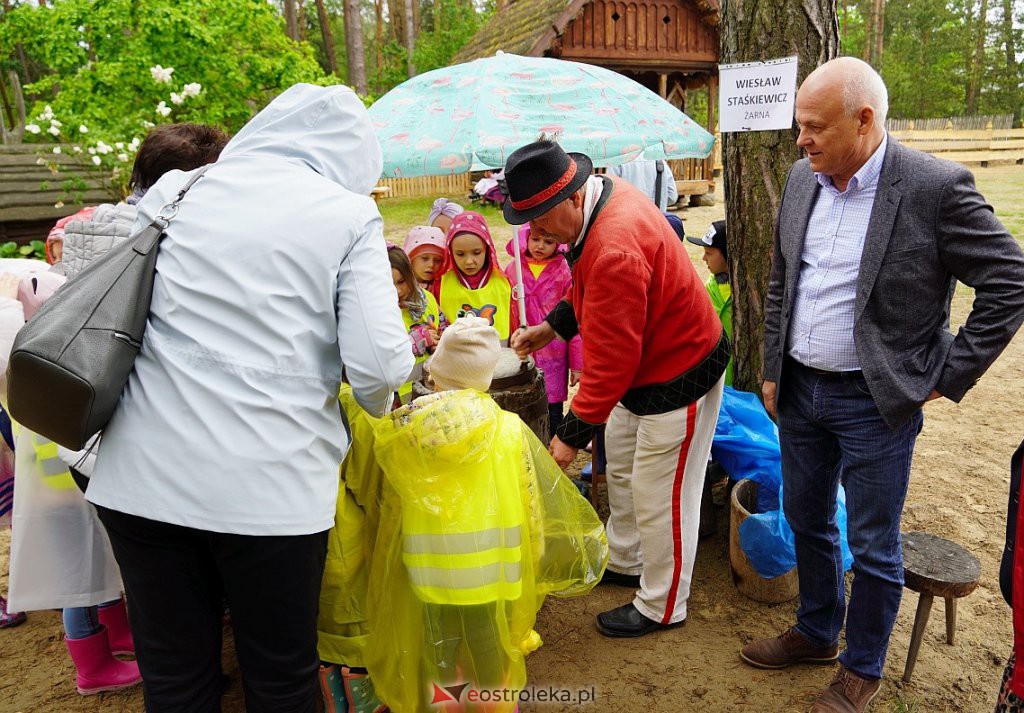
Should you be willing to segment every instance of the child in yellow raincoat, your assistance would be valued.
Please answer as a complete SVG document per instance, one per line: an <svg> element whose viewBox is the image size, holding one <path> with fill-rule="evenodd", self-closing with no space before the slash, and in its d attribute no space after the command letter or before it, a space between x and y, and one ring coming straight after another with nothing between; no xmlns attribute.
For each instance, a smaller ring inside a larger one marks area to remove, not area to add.
<svg viewBox="0 0 1024 713"><path fill-rule="evenodd" d="M607 540L599 518L517 415L501 410L486 393L499 355L499 335L485 319L470 316L458 320L444 333L429 368L437 391L391 413L375 425L375 453L394 497L382 497L368 587L369 638L363 655L378 694L393 710L412 713L442 710L512 712L526 682L525 656L542 643L533 626L545 595L572 596L583 595L599 582L608 558Z"/></svg>
<svg viewBox="0 0 1024 713"><path fill-rule="evenodd" d="M318 653L324 663L320 668L320 681L327 713L379 713L386 709L377 698L371 681L366 674L365 651L369 628L366 612L369 569L380 518L381 500L396 497L386 483L373 451L374 428L378 421L359 407L349 385L343 383L339 396L351 444L341 468L335 522L328 539L328 550L321 590L318 623Z"/></svg>

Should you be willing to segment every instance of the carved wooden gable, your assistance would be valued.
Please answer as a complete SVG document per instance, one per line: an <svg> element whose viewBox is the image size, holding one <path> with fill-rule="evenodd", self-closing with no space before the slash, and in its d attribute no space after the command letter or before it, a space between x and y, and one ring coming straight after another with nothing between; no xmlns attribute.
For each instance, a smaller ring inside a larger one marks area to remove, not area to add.
<svg viewBox="0 0 1024 713"><path fill-rule="evenodd" d="M665 66L666 60L680 69L705 67L717 63L719 37L717 28L709 24L707 16L691 0L639 0L628 2L612 0L592 0L585 4L556 41L551 53L555 56L586 61L603 60L618 60L633 66Z"/></svg>

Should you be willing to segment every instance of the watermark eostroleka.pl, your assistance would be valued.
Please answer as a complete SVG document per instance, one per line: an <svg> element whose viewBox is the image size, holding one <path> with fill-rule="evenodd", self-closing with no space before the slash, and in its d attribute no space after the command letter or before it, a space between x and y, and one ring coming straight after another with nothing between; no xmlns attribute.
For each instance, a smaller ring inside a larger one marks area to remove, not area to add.
<svg viewBox="0 0 1024 713"><path fill-rule="evenodd" d="M445 686L434 683L431 705L436 707L447 706L446 710L451 710L451 704L470 704L506 703L539 704L566 704L578 706L586 706L596 701L596 690L595 686L574 688L562 688L551 686L528 686L521 689L503 688L478 688L469 682Z"/></svg>

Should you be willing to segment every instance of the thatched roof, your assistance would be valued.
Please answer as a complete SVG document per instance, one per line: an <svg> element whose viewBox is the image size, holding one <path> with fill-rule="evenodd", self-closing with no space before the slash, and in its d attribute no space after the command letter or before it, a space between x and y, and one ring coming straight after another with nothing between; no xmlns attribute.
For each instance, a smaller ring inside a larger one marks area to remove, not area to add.
<svg viewBox="0 0 1024 713"><path fill-rule="evenodd" d="M513 0L508 6L494 13L489 20L454 57L453 64L493 55L499 50L511 53L529 56L544 56L556 38L563 33L568 25L591 0ZM710 26L717 26L720 20L720 0L690 0L701 11L703 20Z"/></svg>

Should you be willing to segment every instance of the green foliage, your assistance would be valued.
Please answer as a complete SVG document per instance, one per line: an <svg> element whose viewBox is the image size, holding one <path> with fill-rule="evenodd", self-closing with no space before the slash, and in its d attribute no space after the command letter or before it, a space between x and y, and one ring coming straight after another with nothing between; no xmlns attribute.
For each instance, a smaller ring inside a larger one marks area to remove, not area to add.
<svg viewBox="0 0 1024 713"><path fill-rule="evenodd" d="M374 66L372 62L367 61L368 75L368 81L372 93L380 96L407 79L407 50L394 40L388 40L380 49L382 60L380 66Z"/></svg>
<svg viewBox="0 0 1024 713"><path fill-rule="evenodd" d="M492 9L486 7L482 12L478 12L472 3L468 3L463 0L441 0L436 4L431 3L423 5L423 26L417 39L414 54L414 60L417 72L421 73L449 65L454 54L465 45L490 16ZM435 6L439 10L438 17L434 17Z"/></svg>
<svg viewBox="0 0 1024 713"><path fill-rule="evenodd" d="M888 87L890 98L890 116L901 118L928 118L965 115L966 111L966 93L975 51L979 3L975 0L886 0L885 9L884 44L880 72ZM1002 1L990 0L985 32L985 51L980 75L983 79L977 110L980 114L1020 113L1023 96L1020 65L1008 66L1005 45L1007 39L1002 16ZM842 55L863 57L867 37L866 20L872 0L850 0L839 4ZM1022 47L1021 16L1011 18L1012 36L1018 57Z"/></svg>
<svg viewBox="0 0 1024 713"><path fill-rule="evenodd" d="M19 245L13 241L6 242L0 245L0 258L28 258L42 260L46 260L45 249L45 242L38 240L32 240L29 244L23 245Z"/></svg>
<svg viewBox="0 0 1024 713"><path fill-rule="evenodd" d="M130 140L155 123L190 121L215 124L234 132L282 89L301 81L321 83L327 80L307 45L293 42L285 36L282 19L265 0L60 0L46 7L23 5L6 15L0 29L0 47L13 48L20 43L32 66L44 68L42 76L24 88L35 104L29 117L42 114L48 104L61 123L61 139L86 140L76 130L84 124L92 135L109 140ZM174 103L172 92L181 100L184 86L195 82L202 86L198 94ZM153 77L150 70L157 66L174 69L167 83Z"/></svg>

